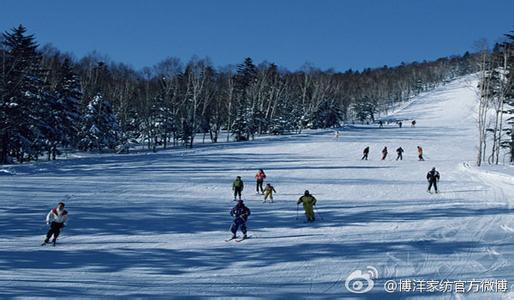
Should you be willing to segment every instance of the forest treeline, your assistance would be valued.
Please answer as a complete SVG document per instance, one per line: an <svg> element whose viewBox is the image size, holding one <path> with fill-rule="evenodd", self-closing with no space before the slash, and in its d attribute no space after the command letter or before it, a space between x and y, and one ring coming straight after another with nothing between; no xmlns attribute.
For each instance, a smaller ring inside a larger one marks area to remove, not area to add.
<svg viewBox="0 0 514 300"><path fill-rule="evenodd" d="M193 57L187 63L171 56L153 66L137 70L126 64L113 62L105 56L94 53L78 59L49 45L38 46L35 36L28 33L26 28L21 25L3 33L0 51L0 163L13 163L42 158L53 159L66 150L127 152L133 145L142 144L153 151L173 145L193 146L194 138L215 143L222 139L237 141L252 140L256 135L298 133L307 128L330 128L349 121L374 122L378 113L384 113L416 95L460 76L480 71L482 56L479 52L440 58L432 61L406 63L393 67L368 68L361 71L348 70L344 72L321 70L307 64L299 70L291 71L269 62L256 63L249 57L236 66L215 67L208 58Z"/></svg>

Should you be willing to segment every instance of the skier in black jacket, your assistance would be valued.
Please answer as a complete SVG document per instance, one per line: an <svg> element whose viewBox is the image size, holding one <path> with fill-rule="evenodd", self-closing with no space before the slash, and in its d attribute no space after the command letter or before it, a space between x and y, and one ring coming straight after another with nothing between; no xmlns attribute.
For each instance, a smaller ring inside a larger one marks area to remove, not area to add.
<svg viewBox="0 0 514 300"><path fill-rule="evenodd" d="M438 171L437 172L435 167L433 167L427 174L426 178L429 183L427 192L431 192L431 187L434 186L435 193L438 193L437 184L440 178L440 175Z"/></svg>
<svg viewBox="0 0 514 300"><path fill-rule="evenodd" d="M365 149L364 147L363 154L363 158L362 156L361 160L368 160L369 151L370 149L368 145Z"/></svg>
<svg viewBox="0 0 514 300"><path fill-rule="evenodd" d="M404 151L402 147L400 147L396 149L397 155L396 161L397 160L402 160L403 158L403 153Z"/></svg>

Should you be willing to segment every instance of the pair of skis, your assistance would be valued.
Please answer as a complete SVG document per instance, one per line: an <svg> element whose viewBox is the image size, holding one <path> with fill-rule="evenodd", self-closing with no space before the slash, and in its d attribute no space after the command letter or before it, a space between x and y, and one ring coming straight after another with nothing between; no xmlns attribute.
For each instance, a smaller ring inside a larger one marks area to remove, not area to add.
<svg viewBox="0 0 514 300"><path fill-rule="evenodd" d="M243 241L251 238L251 236L247 236L246 239L244 236L243 238L233 237L226 240L224 241L227 242L234 240L237 242L241 242Z"/></svg>
<svg viewBox="0 0 514 300"><path fill-rule="evenodd" d="M44 246L51 243L49 242L44 242L40 245L43 246ZM53 244L51 245L55 247L56 245L56 241L54 241L50 244Z"/></svg>

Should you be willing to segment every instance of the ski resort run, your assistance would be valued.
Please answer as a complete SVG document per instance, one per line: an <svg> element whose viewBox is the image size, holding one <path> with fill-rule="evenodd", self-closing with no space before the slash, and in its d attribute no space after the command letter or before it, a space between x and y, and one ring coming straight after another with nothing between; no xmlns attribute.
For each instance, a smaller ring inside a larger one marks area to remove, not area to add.
<svg viewBox="0 0 514 300"><path fill-rule="evenodd" d="M514 296L514 236L512 168L483 170L473 167L476 154L476 78L467 75L419 96L387 118L398 120L416 120L416 126L376 125L347 125L338 129L341 134L337 139L333 130L315 130L296 135L263 137L250 142L211 144L188 150L170 150L151 153L88 155L56 161L5 166L0 169L0 298L29 297L39 298L156 297L261 297L277 299L300 298L413 298L430 296L443 299L505 299ZM385 290L385 285L402 281L465 281L491 281L506 283L506 290L497 285L494 292L470 291L460 294L455 291L399 291L399 285L392 294ZM226 241L232 234L229 229L232 219L229 213L234 205L232 183L240 175L245 184L241 197L251 212L247 222L249 239L240 242ZM55 246L40 247L48 228L45 223L46 213L62 199L66 202L68 222ZM373 288L365 294L352 292L358 285L346 284L349 275L356 271L373 270ZM267 173L263 184L270 183L276 190L272 202L263 203L263 196L255 193L255 174L259 168ZM306 189L316 197L315 221L307 223L302 206L296 203ZM440 172L439 193L427 193L427 172L434 167ZM417 145L423 147L425 161L418 161ZM403 160L395 160L398 146L404 149ZM381 149L387 145L390 155L381 161ZM368 160L361 160L363 148L370 148Z"/></svg>

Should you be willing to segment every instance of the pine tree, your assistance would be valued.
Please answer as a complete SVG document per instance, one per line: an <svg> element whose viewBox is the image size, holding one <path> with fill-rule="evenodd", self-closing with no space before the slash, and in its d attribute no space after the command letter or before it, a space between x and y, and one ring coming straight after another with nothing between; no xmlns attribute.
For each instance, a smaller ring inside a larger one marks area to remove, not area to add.
<svg viewBox="0 0 514 300"><path fill-rule="evenodd" d="M120 134L120 129L115 115L112 109L112 105L110 101L106 100L98 93L90 102L87 106L86 111L82 118L81 137L79 144L79 148L86 151L96 150L101 151L105 148L114 149L119 144Z"/></svg>
<svg viewBox="0 0 514 300"><path fill-rule="evenodd" d="M370 97L366 96L357 102L353 104L353 109L356 115L357 119L358 119L362 122L363 122L369 119L373 122L375 121L374 116L376 112L376 101L373 101Z"/></svg>
<svg viewBox="0 0 514 300"><path fill-rule="evenodd" d="M235 141L243 141L247 140L254 135L257 129L256 116L254 109L251 105L252 101L249 96L250 96L249 90L255 82L257 78L257 69L253 62L249 57L245 59L244 63L238 66L238 70L235 76L235 92L237 101L235 110L236 114L232 126L232 133L235 137Z"/></svg>
<svg viewBox="0 0 514 300"><path fill-rule="evenodd" d="M246 120L245 115L244 113L240 113L235 119L231 127L232 129L232 135L234 135L235 142L236 141L244 141L248 140L248 137L249 127Z"/></svg>
<svg viewBox="0 0 514 300"><path fill-rule="evenodd" d="M147 142L153 146L153 151L156 151L156 147L162 144L165 149L167 146L167 141L170 135L175 129L175 120L174 115L171 109L164 100L164 98L160 95L155 98L153 103L150 109L150 114L148 123L150 135L149 137L150 141Z"/></svg>
<svg viewBox="0 0 514 300"><path fill-rule="evenodd" d="M63 133L61 142L64 147L71 146L76 146L78 142L78 135L80 128L80 102L83 95L79 77L73 70L69 59L65 59L61 68L59 75L59 80L56 89L56 93L57 102L60 108L58 118L62 128Z"/></svg>
<svg viewBox="0 0 514 300"><path fill-rule="evenodd" d="M313 114L311 122L312 122L314 128L328 128L339 125L339 124L342 119L342 113L341 109L336 105L338 104L329 101L325 101L320 104L317 110Z"/></svg>
<svg viewBox="0 0 514 300"><path fill-rule="evenodd" d="M3 44L5 48L3 66L3 76L0 100L0 122L2 130L2 146L1 163L8 163L13 156L21 163L25 158L36 159L47 146L53 143L57 134L52 126L52 113L48 111L54 108L54 99L49 90L49 86L46 80L46 71L42 68L40 55L37 51L38 45L32 35L26 35L26 28L21 25L3 34L4 39Z"/></svg>

